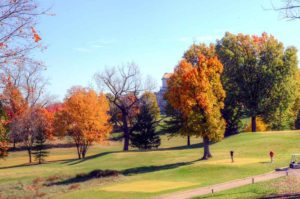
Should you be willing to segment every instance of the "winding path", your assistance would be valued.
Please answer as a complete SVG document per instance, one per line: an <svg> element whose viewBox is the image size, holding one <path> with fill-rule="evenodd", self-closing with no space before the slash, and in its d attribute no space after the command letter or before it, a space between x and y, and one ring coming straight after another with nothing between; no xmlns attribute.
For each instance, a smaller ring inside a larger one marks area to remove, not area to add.
<svg viewBox="0 0 300 199"><path fill-rule="evenodd" d="M300 176L300 170L289 170L287 171L276 171L260 175L245 178L231 181L214 185L194 189L185 191L182 191L160 196L155 198L156 199L187 199L198 196L203 196L209 194L211 194L213 189L213 192L217 192L234 188L254 183L251 181L258 182L265 181L278 178L283 176L290 175L295 175Z"/></svg>

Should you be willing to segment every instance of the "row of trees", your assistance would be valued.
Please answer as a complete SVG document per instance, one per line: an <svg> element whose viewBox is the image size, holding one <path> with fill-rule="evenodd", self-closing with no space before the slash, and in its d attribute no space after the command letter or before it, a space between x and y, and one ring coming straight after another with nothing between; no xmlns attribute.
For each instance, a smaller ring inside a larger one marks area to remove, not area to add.
<svg viewBox="0 0 300 199"><path fill-rule="evenodd" d="M0 116L1 120L0 125L0 157L7 156L8 141L12 141L15 146L16 142L22 141L29 154L31 160L32 147L35 140L39 140L39 143L44 143L45 137L49 135L48 122L48 113L43 107L48 100L42 99L42 94L47 83L42 77L41 73L45 68L42 63L29 57L33 50L43 48L40 42L41 38L35 28L38 16L46 14L46 10L40 10L38 4L33 0L4 0L0 2L0 22L1 26L0 35L0 72L1 76L0 85L1 92L0 99ZM36 153L36 158L41 158L45 155Z"/></svg>
<svg viewBox="0 0 300 199"><path fill-rule="evenodd" d="M165 131L169 131L188 136L188 142L191 135L202 137L204 146L204 155L201 159L206 159L211 157L208 145L210 141L217 141L223 138L225 132L226 136L238 133L239 131L242 118L250 117L252 122L251 129L254 133L256 130L256 123L257 117L262 118L268 125L270 129L277 130L299 128L299 116L300 108L299 104L300 94L299 90L300 86L300 82L297 55L297 51L295 47L284 48L283 44L277 40L271 35L264 33L261 36L226 33L224 37L215 44L208 46L204 44L193 44L185 53L183 58L175 68L173 74L168 82L168 90L165 96L169 104L167 106L167 115L172 118L166 122Z"/></svg>

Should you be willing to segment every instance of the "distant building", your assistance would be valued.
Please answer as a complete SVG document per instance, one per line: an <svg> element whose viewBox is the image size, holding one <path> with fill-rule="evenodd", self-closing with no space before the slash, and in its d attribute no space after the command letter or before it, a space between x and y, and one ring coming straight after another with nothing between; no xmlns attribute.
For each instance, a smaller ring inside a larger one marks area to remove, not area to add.
<svg viewBox="0 0 300 199"><path fill-rule="evenodd" d="M165 114L165 108L167 103L165 99L164 100L164 95L167 90L167 80L171 77L172 73L165 73L162 78L162 86L158 92L156 94L157 101L160 108L161 114Z"/></svg>

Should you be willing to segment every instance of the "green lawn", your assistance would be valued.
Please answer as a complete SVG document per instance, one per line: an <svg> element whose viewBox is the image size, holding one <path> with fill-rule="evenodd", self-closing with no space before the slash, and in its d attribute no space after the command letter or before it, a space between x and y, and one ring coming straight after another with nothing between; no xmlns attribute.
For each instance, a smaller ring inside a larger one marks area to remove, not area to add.
<svg viewBox="0 0 300 199"><path fill-rule="evenodd" d="M95 146L90 149L88 153L88 157L83 161L76 160L76 152L75 148L62 148L50 149L49 163L41 165L26 166L22 165L27 162L27 156L26 152L18 152L10 153L9 157L4 160L0 160L0 193L19 194L30 193L32 181L38 177L43 178L54 175L61 176L65 178L73 177L77 174L91 171L95 169L111 169L118 170L124 173L124 176L100 180L96 179L80 183L80 187L77 189L70 188L71 184L43 187L41 190L49 196L56 196L61 198L147 198L158 195L171 192L219 183L231 180L259 174L271 171L280 166L287 166L291 153L300 153L299 143L300 137L300 131L291 131L287 132L243 133L226 139L221 142L212 145L211 150L214 156L211 160L205 161L196 161L201 157L203 149L199 147L200 138L196 138L192 139L193 146L190 148L185 147L186 142L185 138L175 137L169 140L165 136L162 137L162 145L159 150L155 151L141 152L136 151L122 152L122 143L118 142L114 142L103 146ZM268 154L271 149L275 152L275 162L270 165ZM230 163L229 153L230 149L235 151L235 163Z"/></svg>
<svg viewBox="0 0 300 199"><path fill-rule="evenodd" d="M271 181L262 182L244 186L243 187L235 188L230 190L219 192L205 196L192 198L195 199L239 199L241 198L246 199L250 199L259 198L271 195L276 193L276 190L271 186L273 183L277 183L284 180L285 179L280 178L280 179L271 180Z"/></svg>

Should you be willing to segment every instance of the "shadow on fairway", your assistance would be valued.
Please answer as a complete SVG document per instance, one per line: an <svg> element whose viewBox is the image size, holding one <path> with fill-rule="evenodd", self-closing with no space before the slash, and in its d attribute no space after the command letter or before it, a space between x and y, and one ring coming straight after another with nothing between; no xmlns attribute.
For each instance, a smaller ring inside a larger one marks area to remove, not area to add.
<svg viewBox="0 0 300 199"><path fill-rule="evenodd" d="M189 146L186 145L173 147L165 148L161 148L149 150L140 150L136 149L127 151L126 152L122 151L113 151L103 152L93 155L85 157L87 158L81 159L73 159L64 161L62 164L67 164L71 166L74 165L87 161L104 156L111 154L118 153L129 153L133 152L138 153L148 152L155 151L159 151L178 150L185 150L199 148L199 149L203 148L203 143L199 143L197 144L192 144ZM215 143L211 143L211 145L213 144Z"/></svg>
<svg viewBox="0 0 300 199"><path fill-rule="evenodd" d="M160 151L175 150L184 150L191 149L200 148L198 149L203 148L203 143L198 143L196 144L192 144L189 146L186 145L173 147L165 148L159 148L155 151ZM211 145L213 144L212 142Z"/></svg>
<svg viewBox="0 0 300 199"><path fill-rule="evenodd" d="M193 160L195 161L186 162L182 162L170 164L155 166L149 166L139 167L127 169L120 171L107 170L103 172L107 172L107 171L112 173L112 175L108 175L105 177L114 177L118 175L118 174L122 174L126 176L129 176L139 174L154 172L164 170L173 169L184 166L190 165L201 160ZM58 185L68 185L68 184L84 182L89 180L98 178L93 175L89 175L95 171L92 171L92 172L85 174L80 174L62 181L52 183L47 186Z"/></svg>
<svg viewBox="0 0 300 199"><path fill-rule="evenodd" d="M154 172L158 171L171 169L178 168L178 167L190 165L201 160L193 160L195 161L186 162L182 162L169 164L156 166L147 166L132 168L123 170L122 173L123 175L127 176L139 174Z"/></svg>

